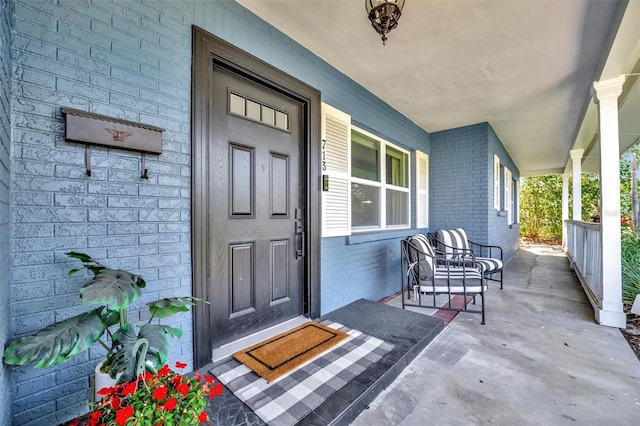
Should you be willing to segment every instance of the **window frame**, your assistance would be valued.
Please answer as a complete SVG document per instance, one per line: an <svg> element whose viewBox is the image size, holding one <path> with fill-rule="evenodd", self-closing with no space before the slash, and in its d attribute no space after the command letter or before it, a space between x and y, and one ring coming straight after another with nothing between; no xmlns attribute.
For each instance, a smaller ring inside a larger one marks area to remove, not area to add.
<svg viewBox="0 0 640 426"><path fill-rule="evenodd" d="M351 137L352 141L354 133L365 138L373 140L379 144L379 181L374 181L362 178L351 176L350 181L350 198L352 195L352 186L354 183L378 188L379 192L379 225L375 226L354 226L353 221L353 203L351 209L351 233L357 233L409 229L411 228L411 210L412 206L411 201L412 188L411 169L411 152L399 146L354 125L351 125ZM386 161L387 147L400 152L404 155L404 159L406 167L405 177L407 181L406 187L386 183L387 178ZM387 190L406 193L406 215L404 224L396 225L387 225ZM349 161L352 161L353 150L351 150Z"/></svg>

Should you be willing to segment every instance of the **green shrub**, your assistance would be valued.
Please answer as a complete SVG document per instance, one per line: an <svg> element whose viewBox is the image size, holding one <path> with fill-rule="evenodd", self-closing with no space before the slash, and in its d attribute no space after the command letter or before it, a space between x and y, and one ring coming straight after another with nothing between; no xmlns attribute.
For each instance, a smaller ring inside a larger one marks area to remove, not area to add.
<svg viewBox="0 0 640 426"><path fill-rule="evenodd" d="M640 235L636 234L629 228L623 228L621 237L622 243L621 257L622 277L622 299L625 306L625 310L629 310L635 299L636 295L640 293Z"/></svg>

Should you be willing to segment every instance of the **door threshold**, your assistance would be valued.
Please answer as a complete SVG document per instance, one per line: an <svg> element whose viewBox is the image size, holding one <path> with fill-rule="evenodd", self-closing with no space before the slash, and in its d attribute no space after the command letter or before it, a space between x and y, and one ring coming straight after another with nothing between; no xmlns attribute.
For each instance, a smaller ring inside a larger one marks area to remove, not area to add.
<svg viewBox="0 0 640 426"><path fill-rule="evenodd" d="M216 364L228 358L234 353L247 347L260 342L302 324L311 321L308 317L300 316L283 322L245 337L239 339L213 349L212 354L212 363Z"/></svg>

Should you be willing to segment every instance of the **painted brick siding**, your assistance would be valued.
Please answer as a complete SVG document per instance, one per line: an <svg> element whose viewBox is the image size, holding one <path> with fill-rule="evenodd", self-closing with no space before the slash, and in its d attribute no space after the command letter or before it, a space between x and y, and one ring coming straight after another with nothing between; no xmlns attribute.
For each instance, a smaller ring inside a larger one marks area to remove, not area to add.
<svg viewBox="0 0 640 426"><path fill-rule="evenodd" d="M514 179L519 179L519 171L515 165L491 126L487 122L431 134L430 184L431 230L461 227L465 228L470 239L478 242L502 246L505 261L510 259L517 249L519 237L519 227L516 223L509 227L506 216L499 216L493 205L493 156L498 155L502 165L506 165L511 170ZM503 185L501 185L501 200L503 200ZM501 168L501 180L504 175Z"/></svg>
<svg viewBox="0 0 640 426"><path fill-rule="evenodd" d="M486 177L489 172L485 161L487 149L486 129L484 124L480 124L456 129L433 133L431 135L430 178L430 226L431 230L461 227L465 228L470 239L485 241L487 236L487 198L490 189Z"/></svg>
<svg viewBox="0 0 640 426"><path fill-rule="evenodd" d="M321 254L323 265L323 285L321 297L321 313L322 315L361 298L376 301L400 291L401 276L400 271L400 240L416 232L412 230L385 233L358 235L343 237L326 238L322 240Z"/></svg>
<svg viewBox="0 0 640 426"><path fill-rule="evenodd" d="M141 274L148 282L143 298L135 306L141 308L145 302L168 296L191 295L190 230L190 94L191 28L183 21L191 21L192 8L186 2L184 11L179 2L144 2L18 1L14 1L15 25L13 52L15 83L13 98L13 121L12 219L11 318L16 334L26 333L89 309L78 304L79 288L89 277L66 278L66 271L80 265L64 256L70 250L85 252L108 265ZM57 367L38 370L31 366L13 369L13 423L32 425L58 424L87 411L90 394L89 378L103 351L98 345ZM150 179L140 179L140 156L136 153L92 147L92 177L85 176L84 146L64 141L64 121L59 107L70 107L163 127L163 154L146 156ZM179 359L192 364L191 315L182 314L166 321L183 330L185 338L171 341L170 361ZM144 319L147 310L137 310L129 320Z"/></svg>
<svg viewBox="0 0 640 426"><path fill-rule="evenodd" d="M0 0L0 348L4 348L4 343L9 340L10 332L9 304L11 291L9 278L10 262L9 241L10 229L10 185L11 163L10 155L11 139L11 74L12 66L11 45L12 17L10 0ZM10 370L0 362L0 425L9 425L11 421L11 389L9 379Z"/></svg>

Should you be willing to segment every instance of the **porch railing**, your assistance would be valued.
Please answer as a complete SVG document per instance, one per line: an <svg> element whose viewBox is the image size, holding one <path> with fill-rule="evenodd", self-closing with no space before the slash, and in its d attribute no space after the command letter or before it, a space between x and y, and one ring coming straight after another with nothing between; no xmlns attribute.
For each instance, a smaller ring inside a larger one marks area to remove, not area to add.
<svg viewBox="0 0 640 426"><path fill-rule="evenodd" d="M601 267L602 263L601 240L601 227L599 223L595 223L573 220L567 220L563 222L566 229L566 253L574 270L580 281L584 290L592 305L596 309L602 308L602 303L603 293L602 288L603 284Z"/></svg>

